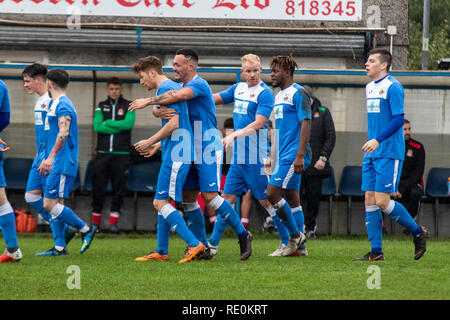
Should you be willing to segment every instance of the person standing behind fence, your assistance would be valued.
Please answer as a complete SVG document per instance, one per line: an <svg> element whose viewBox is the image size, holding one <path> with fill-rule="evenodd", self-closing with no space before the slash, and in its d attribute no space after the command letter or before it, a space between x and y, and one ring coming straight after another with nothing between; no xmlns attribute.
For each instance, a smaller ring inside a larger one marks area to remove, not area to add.
<svg viewBox="0 0 450 320"><path fill-rule="evenodd" d="M404 205L412 217L415 218L418 212L420 200L424 193L423 175L425 167L425 150L423 144L416 140L411 138L411 123L406 119L403 127L405 140L405 160L403 164L401 176L397 193L393 195L398 201Z"/></svg>
<svg viewBox="0 0 450 320"><path fill-rule="evenodd" d="M118 221L121 211L123 203L123 199L126 189L126 182L128 170L130 164L131 140L131 130L135 121L135 113L127 110L131 101L125 99L122 95L122 80L116 77L113 77L107 80L107 88L108 98L104 101L100 102L95 111L93 124L95 133L97 131L97 140L96 155L92 162L93 182L92 223L98 227L101 225L102 212L108 181L111 181L112 192L113 196L111 206L109 224L109 232L114 233L118 233Z"/></svg>
<svg viewBox="0 0 450 320"><path fill-rule="evenodd" d="M312 157L311 164L302 176L300 191L302 206L304 207L305 219L305 234L308 239L316 239L316 219L318 215L322 188L323 179L332 175L330 163L329 159L334 148L336 139L336 134L333 119L329 109L323 106L318 98L313 93L311 87L305 85L304 89L308 95L312 98L312 103L311 107L312 119L310 143L312 151Z"/></svg>

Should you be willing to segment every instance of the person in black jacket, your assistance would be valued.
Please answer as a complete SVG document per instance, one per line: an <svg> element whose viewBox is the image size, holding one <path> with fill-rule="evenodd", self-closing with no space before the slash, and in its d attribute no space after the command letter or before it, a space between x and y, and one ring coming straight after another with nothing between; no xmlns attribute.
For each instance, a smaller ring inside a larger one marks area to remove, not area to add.
<svg viewBox="0 0 450 320"><path fill-rule="evenodd" d="M96 155L92 162L93 182L92 223L100 227L103 205L108 182L110 179L113 196L111 207L109 225L109 231L113 233L118 233L118 228L117 224L120 215L123 202L123 197L126 190L126 181L128 169L130 164L131 140L131 130L135 121L135 113L127 110L131 101L124 99L122 95L122 80L116 77L113 77L107 80L107 86L108 98L104 101L100 102L95 111L93 124L97 137Z"/></svg>
<svg viewBox="0 0 450 320"><path fill-rule="evenodd" d="M312 157L310 165L302 176L300 189L301 201L305 214L305 233L308 239L315 239L316 235L316 219L318 215L321 196L322 185L323 179L332 174L329 160L335 144L336 136L333 119L329 109L323 106L318 98L314 96L311 87L304 85L305 90L312 100L311 109L312 120L311 131L310 144L312 152Z"/></svg>
<svg viewBox="0 0 450 320"><path fill-rule="evenodd" d="M423 176L425 165L425 150L423 144L418 141L411 138L411 125L409 120L405 119L403 130L404 128L405 146L405 159L403 163L402 171L397 193L393 195L395 197L402 203L413 218L415 218L419 209L420 200L424 192Z"/></svg>

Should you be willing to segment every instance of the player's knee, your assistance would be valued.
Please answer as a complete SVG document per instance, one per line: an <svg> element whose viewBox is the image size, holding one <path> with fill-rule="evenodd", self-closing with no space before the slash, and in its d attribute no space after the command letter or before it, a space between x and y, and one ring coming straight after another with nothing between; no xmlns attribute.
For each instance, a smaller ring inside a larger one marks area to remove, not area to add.
<svg viewBox="0 0 450 320"><path fill-rule="evenodd" d="M25 195L25 200L28 204L36 202L42 199L41 195L30 193L31 192L26 192Z"/></svg>
<svg viewBox="0 0 450 320"><path fill-rule="evenodd" d="M58 205L58 203L57 199L52 199L44 198L43 204L44 208L46 211L51 213L52 210L57 203Z"/></svg>
<svg viewBox="0 0 450 320"><path fill-rule="evenodd" d="M379 207L382 211L385 211L387 208L389 204L389 198L386 202L386 199L382 198L380 199L376 198L375 203L375 205Z"/></svg>
<svg viewBox="0 0 450 320"><path fill-rule="evenodd" d="M154 198L153 205L157 211L161 211L161 210L165 205L169 203L167 200L163 200L155 199Z"/></svg>

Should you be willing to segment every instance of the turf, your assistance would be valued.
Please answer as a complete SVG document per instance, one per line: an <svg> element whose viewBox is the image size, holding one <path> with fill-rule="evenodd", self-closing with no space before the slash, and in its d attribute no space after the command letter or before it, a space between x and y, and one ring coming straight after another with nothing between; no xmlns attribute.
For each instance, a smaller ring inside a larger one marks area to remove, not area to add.
<svg viewBox="0 0 450 320"><path fill-rule="evenodd" d="M368 250L368 240L364 237L322 237L317 240L307 242L309 257L267 257L278 245L278 238L272 234L256 234L253 244L254 253L249 260L244 262L239 260L239 247L235 237L226 237L221 242L218 255L209 261L194 261L183 264L177 264L183 255L185 244L177 235L171 236L170 245L170 260L163 262L135 262L134 258L144 255L156 247L156 235L111 235L99 234L88 251L80 255L80 236L75 237L68 246L70 254L64 257L36 257L35 253L49 248L53 244L49 235L19 235L19 241L24 257L19 263L8 263L0 265L0 300L43 299L47 300L69 299L132 300L136 299L177 300L240 300L244 299L267 300L354 299L450 299L450 239L429 239L427 254L419 261L413 260L413 244L410 237L402 236L384 238L385 261L373 263L351 261L355 257L364 255ZM369 278L368 267L374 265L380 268L380 289L368 289L367 282ZM80 289L69 289L66 282L73 283L68 267L73 265L78 266L80 271Z"/></svg>

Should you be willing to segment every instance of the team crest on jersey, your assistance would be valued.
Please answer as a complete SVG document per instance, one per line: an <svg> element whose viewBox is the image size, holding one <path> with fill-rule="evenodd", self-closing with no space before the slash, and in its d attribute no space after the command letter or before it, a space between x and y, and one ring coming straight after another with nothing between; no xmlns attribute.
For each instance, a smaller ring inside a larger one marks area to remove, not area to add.
<svg viewBox="0 0 450 320"><path fill-rule="evenodd" d="M380 97L381 96L384 95L385 92L384 89L381 89L379 92Z"/></svg>
<svg viewBox="0 0 450 320"><path fill-rule="evenodd" d="M250 96L251 99L255 98L255 94L253 93L251 93Z"/></svg>
<svg viewBox="0 0 450 320"><path fill-rule="evenodd" d="M118 111L118 115L121 116L125 115L124 114L124 111L121 107Z"/></svg>
<svg viewBox="0 0 450 320"><path fill-rule="evenodd" d="M42 104L41 105L41 109L44 109L48 106L44 103Z"/></svg>
<svg viewBox="0 0 450 320"><path fill-rule="evenodd" d="M283 98L283 101L289 101L290 97L290 94L288 93L287 92Z"/></svg>
<svg viewBox="0 0 450 320"><path fill-rule="evenodd" d="M410 148L407 153L408 158L409 157L413 157L413 152Z"/></svg>
<svg viewBox="0 0 450 320"><path fill-rule="evenodd" d="M315 118L319 118L319 112L315 112L314 117Z"/></svg>

